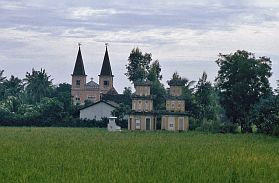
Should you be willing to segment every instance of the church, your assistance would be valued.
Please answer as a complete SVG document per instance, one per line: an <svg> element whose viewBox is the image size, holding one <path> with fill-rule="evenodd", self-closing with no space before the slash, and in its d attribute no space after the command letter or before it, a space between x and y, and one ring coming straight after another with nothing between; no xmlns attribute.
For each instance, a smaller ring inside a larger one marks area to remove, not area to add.
<svg viewBox="0 0 279 183"><path fill-rule="evenodd" d="M87 80L87 76L85 72L83 60L81 51L80 44L79 45L78 52L72 76L72 86L71 91L72 101L74 105L79 104L83 105L85 101L88 100L94 103L100 101L104 95L117 95L118 93L114 87L113 84L113 76L108 52L107 43L103 61L102 66L99 77L99 84L93 81L93 77L88 83Z"/></svg>

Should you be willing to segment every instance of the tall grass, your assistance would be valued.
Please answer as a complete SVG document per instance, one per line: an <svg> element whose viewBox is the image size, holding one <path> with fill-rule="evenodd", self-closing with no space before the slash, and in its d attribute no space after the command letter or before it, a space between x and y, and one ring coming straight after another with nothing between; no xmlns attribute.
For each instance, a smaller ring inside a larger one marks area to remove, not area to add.
<svg viewBox="0 0 279 183"><path fill-rule="evenodd" d="M261 135L250 134L246 135L239 134L235 135L229 134L207 134L190 132L186 133L152 132L133 132L109 133L105 129L79 128L0 128L0 182L7 182L128 182L221 182L279 182L279 139Z"/></svg>

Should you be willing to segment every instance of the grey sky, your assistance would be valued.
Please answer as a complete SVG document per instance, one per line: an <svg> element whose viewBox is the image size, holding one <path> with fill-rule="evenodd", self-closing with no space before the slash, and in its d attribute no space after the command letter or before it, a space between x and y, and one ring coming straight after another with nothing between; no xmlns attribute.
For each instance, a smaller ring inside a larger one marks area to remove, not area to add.
<svg viewBox="0 0 279 183"><path fill-rule="evenodd" d="M125 67L130 51L137 46L144 52L152 52L154 60L158 59L162 66L164 81L169 79L174 71L178 71L182 75L192 80L198 80L204 70L208 73L209 79L213 81L217 74L218 69L215 61L219 53L231 53L239 49L244 49L256 53L256 56L269 56L273 62L273 75L270 81L274 87L275 82L279 77L279 38L278 34L279 26L279 0L236 0L232 1L218 0L181 1L153 0L143 0L139 1L127 0L91 1L93 0L79 1L64 0L58 1L36 0L15 1L11 0L0 0L0 47L1 51L0 58L0 69L4 69L6 77L13 74L21 78L34 67L36 69L45 68L54 79L54 83L70 82L78 47L77 43L82 42L82 50L86 72L89 78L94 77L96 81L100 71L105 49L104 42L110 42L109 50L112 67L115 78L115 86L119 93L123 91L124 86L130 86L129 82L124 75L126 71Z"/></svg>

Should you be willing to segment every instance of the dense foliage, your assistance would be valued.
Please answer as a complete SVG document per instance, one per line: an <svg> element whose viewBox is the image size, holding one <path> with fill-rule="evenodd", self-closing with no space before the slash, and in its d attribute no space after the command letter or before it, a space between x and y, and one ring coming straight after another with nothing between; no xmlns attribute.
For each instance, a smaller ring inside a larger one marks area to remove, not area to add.
<svg viewBox="0 0 279 183"><path fill-rule="evenodd" d="M216 61L219 67L218 75L216 79L216 83L210 83L207 79L207 75L205 71L197 82L191 81L175 72L168 82L168 85L177 84L183 87L182 96L185 101L185 106L186 112L190 119L190 129L211 132L236 132L240 126L241 132L252 132L252 130L262 133L279 136L279 82L277 87L273 92L268 80L271 75L271 62L269 58L265 57L255 58L254 54L244 51L238 51L231 54L220 54L219 59ZM51 77L44 69L36 70L32 69L31 73L27 72L25 78L21 79L12 75L10 78L4 76L4 71L0 69L0 125L9 126L55 126L100 127L106 127L107 119L99 121L94 120L90 121L79 120L79 105L74 106L71 101L71 85L66 83L61 83L58 85L53 85ZM127 70L126 76L133 83L139 80L152 82L151 91L154 102L154 108L158 113L158 118L160 118L160 111L165 110L165 100L170 91L160 82L162 81L161 66L158 60L152 61L152 53L142 53L139 48L135 48L131 52L126 66ZM117 124L124 128L127 128L127 116L131 109L132 88L126 87L121 95L105 95L106 99L116 101L120 106L112 113L118 117ZM84 105L90 105L91 101L86 101Z"/></svg>
<svg viewBox="0 0 279 183"><path fill-rule="evenodd" d="M232 122L241 125L242 132L252 132L252 127L251 120L249 120L249 114L252 108L260 99L262 97L269 95L271 92L271 88L268 79L271 75L271 62L269 58L265 57L255 58L254 54L250 53L246 51L238 51L233 54L220 54L219 58L216 62L220 68L216 80L220 95L220 101L225 110L228 117Z"/></svg>
<svg viewBox="0 0 279 183"><path fill-rule="evenodd" d="M152 62L152 55L151 53L147 53L143 54L139 48L134 48L131 52L129 57L128 60L128 64L126 65L127 73L125 73L129 80L133 83L137 81L151 81L152 85L151 90L152 95L153 93L154 105L154 109L157 110L162 109L164 106L166 91L163 84L161 82L162 78L161 71L161 66L158 60L156 60Z"/></svg>
<svg viewBox="0 0 279 183"><path fill-rule="evenodd" d="M100 121L90 120L79 120L79 108L82 106L73 106L71 100L71 85L66 83L61 83L57 86L53 85L52 80L44 69L37 71L33 69L31 73L27 72L26 77L22 80L12 75L8 80L3 75L5 71L0 71L0 126L42 126L87 127L106 127L108 121L104 120Z"/></svg>

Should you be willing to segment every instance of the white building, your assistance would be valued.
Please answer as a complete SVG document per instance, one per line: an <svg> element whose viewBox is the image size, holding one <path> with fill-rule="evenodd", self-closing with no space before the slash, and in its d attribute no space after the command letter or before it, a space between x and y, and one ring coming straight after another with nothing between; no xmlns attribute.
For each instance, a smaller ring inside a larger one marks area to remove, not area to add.
<svg viewBox="0 0 279 183"><path fill-rule="evenodd" d="M116 103L109 101L104 101L102 100L86 107L81 109L80 112L80 119L86 119L91 120L95 119L96 120L100 120L103 118L108 118L112 116L112 111L116 109L116 108L120 106Z"/></svg>

